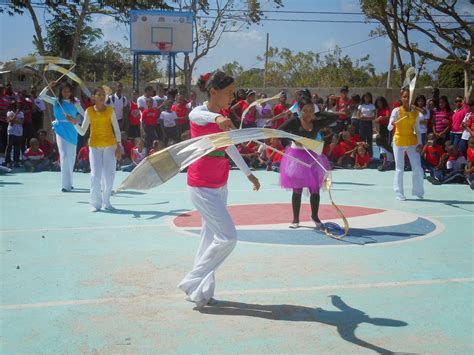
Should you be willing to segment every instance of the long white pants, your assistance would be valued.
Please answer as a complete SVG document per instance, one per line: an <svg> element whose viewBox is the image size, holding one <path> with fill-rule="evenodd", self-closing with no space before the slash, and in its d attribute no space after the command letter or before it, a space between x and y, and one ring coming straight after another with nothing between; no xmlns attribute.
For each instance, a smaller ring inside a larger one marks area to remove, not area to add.
<svg viewBox="0 0 474 355"><path fill-rule="evenodd" d="M73 183L73 176L74 166L76 158L76 145L70 143L65 140L56 134L56 139L58 146L60 158L60 164L62 184L62 188L67 190L71 190Z"/></svg>
<svg viewBox="0 0 474 355"><path fill-rule="evenodd" d="M202 219L201 241L197 252L195 258L193 270L188 273L178 286L183 291L187 294L189 299L199 305L205 304L214 296L215 282L215 278L214 274L216 270L233 250L236 244L237 238L235 226L227 210L227 186L219 188L201 188L189 187L192 202L201 215Z"/></svg>
<svg viewBox="0 0 474 355"><path fill-rule="evenodd" d="M111 206L110 202L110 198L114 180L116 168L116 160L115 155L116 145L104 148L96 148L90 147L89 156L91 169L90 186L90 202L91 206L98 209Z"/></svg>
<svg viewBox="0 0 474 355"><path fill-rule="evenodd" d="M393 184L394 192L397 194L404 195L403 179L405 160L405 152L407 153L410 163L412 170L412 194L416 196L424 196L424 174L422 169L421 164L420 154L416 152L416 145L399 147L395 144L393 144L393 148L395 161L395 175Z"/></svg>

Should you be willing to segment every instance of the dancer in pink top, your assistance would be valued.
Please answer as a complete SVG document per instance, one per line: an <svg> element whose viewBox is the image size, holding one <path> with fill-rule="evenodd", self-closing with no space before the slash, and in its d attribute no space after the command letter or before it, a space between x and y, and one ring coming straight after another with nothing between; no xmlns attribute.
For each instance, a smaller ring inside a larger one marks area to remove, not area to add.
<svg viewBox="0 0 474 355"><path fill-rule="evenodd" d="M217 150L200 159L189 166L187 179L192 202L202 217L201 242L196 255L193 268L177 286L187 294L186 300L196 303L198 309L215 302L213 298L215 286L215 271L234 249L237 239L235 226L227 210L227 181L229 173L229 165L226 153L244 173L252 184L256 192L261 186L257 178L253 175L235 146L232 145L224 149ZM230 107L235 89L234 79L222 72L217 71L201 76L198 83L200 89L208 93L208 101L192 110L189 115L191 137L196 137L232 129L235 128L229 118L222 116L221 111Z"/></svg>

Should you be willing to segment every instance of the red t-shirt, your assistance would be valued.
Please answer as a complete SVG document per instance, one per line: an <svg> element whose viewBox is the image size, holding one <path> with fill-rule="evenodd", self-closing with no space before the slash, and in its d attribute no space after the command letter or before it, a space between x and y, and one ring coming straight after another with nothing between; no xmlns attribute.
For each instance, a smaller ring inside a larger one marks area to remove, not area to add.
<svg viewBox="0 0 474 355"><path fill-rule="evenodd" d="M355 145L355 143L360 142L361 140L360 135L356 133L352 135L351 142L352 143Z"/></svg>
<svg viewBox="0 0 474 355"><path fill-rule="evenodd" d="M276 116L288 110L289 108L290 107L286 104L277 103L273 108L273 116ZM282 117L273 122L273 127L274 129L278 129L285 121L285 117Z"/></svg>
<svg viewBox="0 0 474 355"><path fill-rule="evenodd" d="M159 111L155 108L151 108L153 109L147 109L143 110L141 119L144 124L148 126L156 126L159 116Z"/></svg>
<svg viewBox="0 0 474 355"><path fill-rule="evenodd" d="M467 160L470 161L473 165L474 163L474 149L470 148L468 148L467 153Z"/></svg>
<svg viewBox="0 0 474 355"><path fill-rule="evenodd" d="M132 101L130 103L130 107L129 122L131 126L135 126L140 124L141 113L136 102Z"/></svg>
<svg viewBox="0 0 474 355"><path fill-rule="evenodd" d="M355 148L355 144L351 141L348 143L344 142L346 141L342 141L337 145L339 146L342 153L341 154L341 155L344 154L349 151L353 150Z"/></svg>
<svg viewBox="0 0 474 355"><path fill-rule="evenodd" d="M329 156L330 159L334 161L337 161L345 152L342 147L338 144L337 144L332 151L332 152ZM328 153L330 148L328 145Z"/></svg>
<svg viewBox="0 0 474 355"><path fill-rule="evenodd" d="M250 124L255 123L256 119L255 110L255 105L253 108L249 110L244 118L244 123ZM238 107L242 116L243 112L251 105L245 100L242 100L237 103L238 105Z"/></svg>
<svg viewBox="0 0 474 355"><path fill-rule="evenodd" d="M186 103L185 103L181 105L174 104L173 106L172 104L171 112L176 112L176 114L178 118L176 121L177 124L184 124L188 122L188 110L186 107Z"/></svg>
<svg viewBox="0 0 474 355"><path fill-rule="evenodd" d="M32 124L32 117L33 103L29 100L23 100L21 103L21 110L24 114L24 124Z"/></svg>
<svg viewBox="0 0 474 355"><path fill-rule="evenodd" d="M466 120L465 125L465 126L471 128L469 129L474 130L474 113L470 113L470 117Z"/></svg>
<svg viewBox="0 0 474 355"><path fill-rule="evenodd" d="M342 110L346 111L348 107L352 104L352 100L348 98L346 99L341 98L337 101L336 105L336 109L338 112ZM339 118L340 120L344 120L348 119L348 117L346 113L339 113Z"/></svg>
<svg viewBox="0 0 474 355"><path fill-rule="evenodd" d="M29 160L33 160L34 161L36 160L40 160L44 158L44 152L40 149L35 150L37 151L33 151L31 147L25 151L24 156L25 157Z"/></svg>
<svg viewBox="0 0 474 355"><path fill-rule="evenodd" d="M370 157L369 153L366 152L364 156L360 156L360 155L358 152L355 156L355 164L361 166L368 165L370 161Z"/></svg>
<svg viewBox="0 0 474 355"><path fill-rule="evenodd" d="M231 111L230 106L229 108L223 109L222 109L218 112L224 117L229 117L230 111Z"/></svg>
<svg viewBox="0 0 474 355"><path fill-rule="evenodd" d="M430 164L433 166L437 166L439 163L440 159L443 154L443 150L441 146L437 145L433 146L426 146L425 155L424 159Z"/></svg>
<svg viewBox="0 0 474 355"><path fill-rule="evenodd" d="M386 117L386 118L380 121L379 124L386 126L389 122L389 120L391 113L388 107L387 108L379 109L377 109L376 114L376 118L381 117L379 116Z"/></svg>
<svg viewBox="0 0 474 355"><path fill-rule="evenodd" d="M39 145L39 147L43 152L45 156L45 157L49 158L51 156L53 149L53 144L47 140L43 141L45 142L40 142Z"/></svg>
<svg viewBox="0 0 474 355"><path fill-rule="evenodd" d="M78 154L78 160L80 161L84 161L89 162L89 146L86 145L81 148Z"/></svg>
<svg viewBox="0 0 474 355"><path fill-rule="evenodd" d="M9 110L9 100L7 96L4 96L1 92L0 94L0 121L5 122L6 122L6 115Z"/></svg>
<svg viewBox="0 0 474 355"><path fill-rule="evenodd" d="M131 158L131 154L133 147L134 149L134 145L130 140L126 140L121 142L124 150L124 155L128 157L129 158Z"/></svg>
<svg viewBox="0 0 474 355"><path fill-rule="evenodd" d="M281 161L282 155L273 151L273 150L270 149L268 147L266 150L266 155L268 158L271 154L275 153L272 159L272 163L279 162ZM276 146L277 147L272 146L272 148L274 148L282 152L284 151L284 148L282 144L281 143Z"/></svg>
<svg viewBox="0 0 474 355"><path fill-rule="evenodd" d="M254 148L248 144L246 145L242 145L242 144L238 146L238 149L239 153L244 154L252 154L256 152Z"/></svg>

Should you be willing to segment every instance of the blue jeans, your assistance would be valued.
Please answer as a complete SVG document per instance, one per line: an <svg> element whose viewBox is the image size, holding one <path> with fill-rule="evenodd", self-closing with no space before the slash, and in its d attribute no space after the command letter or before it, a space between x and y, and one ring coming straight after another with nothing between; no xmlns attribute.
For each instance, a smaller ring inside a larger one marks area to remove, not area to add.
<svg viewBox="0 0 474 355"><path fill-rule="evenodd" d="M131 164L127 165L122 167L122 171L125 172L132 172L133 170L133 169L138 165L132 162Z"/></svg>
<svg viewBox="0 0 474 355"><path fill-rule="evenodd" d="M462 133L452 133L451 131L450 136L450 140L452 145L459 148L458 146L461 140Z"/></svg>

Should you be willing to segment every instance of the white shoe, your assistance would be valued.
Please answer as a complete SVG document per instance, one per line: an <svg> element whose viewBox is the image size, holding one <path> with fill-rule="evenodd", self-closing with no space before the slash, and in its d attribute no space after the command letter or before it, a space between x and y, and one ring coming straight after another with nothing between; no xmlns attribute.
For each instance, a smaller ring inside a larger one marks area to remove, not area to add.
<svg viewBox="0 0 474 355"><path fill-rule="evenodd" d="M294 229L300 228L299 227L299 223L297 222L293 222L295 223L291 223L289 227L289 228Z"/></svg>
<svg viewBox="0 0 474 355"><path fill-rule="evenodd" d="M90 211L95 213L96 212L100 211L100 208L92 207L91 206Z"/></svg>
<svg viewBox="0 0 474 355"><path fill-rule="evenodd" d="M403 201L407 200L406 199L406 197L402 194L397 194L396 196L396 200Z"/></svg>
<svg viewBox="0 0 474 355"><path fill-rule="evenodd" d="M414 195L419 199L424 199L424 196L422 195Z"/></svg>

